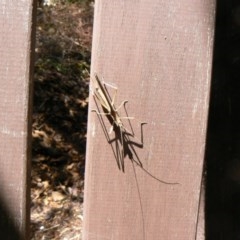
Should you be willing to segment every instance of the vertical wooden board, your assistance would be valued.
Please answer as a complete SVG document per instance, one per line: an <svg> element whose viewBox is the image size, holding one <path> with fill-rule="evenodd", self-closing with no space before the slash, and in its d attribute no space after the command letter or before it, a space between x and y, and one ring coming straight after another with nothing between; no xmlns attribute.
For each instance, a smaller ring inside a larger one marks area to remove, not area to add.
<svg viewBox="0 0 240 240"><path fill-rule="evenodd" d="M129 100L127 107L127 114L147 123L144 127L144 149L135 146L136 153L143 165L145 171L131 162L128 157L124 158L125 172L119 170L114 155L115 145L107 142L102 127L96 114L89 112L84 212L84 228L83 232L84 240L105 239L136 239L151 240L164 239L191 240L196 238L197 223L204 154L212 60L215 6L215 1L187 0L153 1L96 1L93 43L92 71L104 77L105 81L118 85L118 101ZM132 120L134 131L139 138L139 122ZM178 182L180 185L169 185L158 182L154 177L169 182ZM89 110L97 108L91 96ZM104 119L104 125L109 128L110 124Z"/></svg>
<svg viewBox="0 0 240 240"><path fill-rule="evenodd" d="M30 196L29 191L30 183L29 175L30 171L29 158L30 143L28 139L30 131L31 122L29 120L29 105L31 98L30 89L31 91L30 72L30 59L32 47L32 25L33 1L23 0L1 0L0 5L0 87L0 166L0 225L1 237L4 239L28 239L27 234L29 222L29 200Z"/></svg>

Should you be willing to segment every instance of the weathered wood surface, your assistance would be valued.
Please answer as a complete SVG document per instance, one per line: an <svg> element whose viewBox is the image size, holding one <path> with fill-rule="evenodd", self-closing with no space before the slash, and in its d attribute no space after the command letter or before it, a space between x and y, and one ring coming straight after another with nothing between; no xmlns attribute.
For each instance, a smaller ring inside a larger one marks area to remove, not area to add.
<svg viewBox="0 0 240 240"><path fill-rule="evenodd" d="M30 146L28 141L31 123L29 120L29 105L31 97L30 65L32 42L31 38L34 33L32 26L33 1L25 0L20 1L16 0L11 1L7 0L0 0L0 84L0 177L0 225L1 239L27 239L27 234L29 223L29 200L30 196L29 191L30 180L29 175L29 154Z"/></svg>
<svg viewBox="0 0 240 240"><path fill-rule="evenodd" d="M102 127L96 114L89 111L86 176L85 185L84 220L83 240L105 239L172 240L187 240L200 239L204 239L204 223L203 210L199 215L200 196L206 132L211 74L215 8L215 0L205 1L198 0L146 1L99 1L95 4L95 14L92 63L92 76L94 72L104 77L105 81L116 84L118 88L118 101L129 100L127 107L128 114L148 123L144 128L144 149L134 147L138 156L142 163L144 168L155 177L165 181L178 182L180 185L169 185L161 183L131 162L127 156L124 161L125 172L119 171L114 153L116 140L109 144L106 140ZM138 121L132 121L134 131L140 139ZM91 96L89 110L97 108ZM107 129L111 126L106 119L104 123ZM110 137L114 139L114 132Z"/></svg>

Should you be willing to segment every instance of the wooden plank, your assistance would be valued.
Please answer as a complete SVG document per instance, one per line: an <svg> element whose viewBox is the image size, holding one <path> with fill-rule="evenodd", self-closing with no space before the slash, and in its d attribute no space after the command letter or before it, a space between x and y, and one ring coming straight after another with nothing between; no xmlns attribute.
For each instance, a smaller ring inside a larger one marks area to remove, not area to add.
<svg viewBox="0 0 240 240"><path fill-rule="evenodd" d="M22 1L15 0L11 1L7 0L3 0L0 4L0 76L0 144L0 214L0 230L2 239L28 239L27 235L29 223L29 211L30 207L29 203L30 193L29 195L30 179L30 162L29 153L31 149L29 139L31 123L29 119L29 104L31 104L31 82L29 82L31 65L32 36L35 34L32 31L33 23L32 18L33 8L33 1L24 0Z"/></svg>
<svg viewBox="0 0 240 240"><path fill-rule="evenodd" d="M136 153L133 158L139 157L145 171L139 167L126 157L124 161L125 172L119 171L114 155L117 141L108 144L98 117L95 113L89 112L85 190L83 240L106 239L139 239L150 240L164 239L191 240L196 238L204 153L212 62L212 55L214 28L215 0L207 1L196 0L146 1L115 1L96 1L93 41L92 71L104 77L106 81L118 85L118 101L129 100L127 107L127 114L147 123L144 127L144 149L134 146ZM136 135L140 138L138 121L131 121ZM153 177L166 181L179 183L179 185L167 185L160 182ZM96 108L93 98L90 97L89 110ZM201 226L204 226L202 215L198 234L204 234ZM111 126L105 118L104 125L107 129ZM114 133L110 137L114 139Z"/></svg>

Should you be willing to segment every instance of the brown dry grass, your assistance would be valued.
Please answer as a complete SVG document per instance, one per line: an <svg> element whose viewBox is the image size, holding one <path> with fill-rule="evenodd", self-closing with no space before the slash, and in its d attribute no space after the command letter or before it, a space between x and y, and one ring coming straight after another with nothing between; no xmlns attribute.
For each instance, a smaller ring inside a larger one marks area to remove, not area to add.
<svg viewBox="0 0 240 240"><path fill-rule="evenodd" d="M83 192L87 116L88 96L88 75L86 70L89 70L92 29L93 9L91 2L86 1L82 3L67 3L61 2L55 6L39 6L37 17L36 50L36 57L34 81L34 99L32 133L33 137L32 156L31 209L31 239L41 240L46 239L81 239Z"/></svg>

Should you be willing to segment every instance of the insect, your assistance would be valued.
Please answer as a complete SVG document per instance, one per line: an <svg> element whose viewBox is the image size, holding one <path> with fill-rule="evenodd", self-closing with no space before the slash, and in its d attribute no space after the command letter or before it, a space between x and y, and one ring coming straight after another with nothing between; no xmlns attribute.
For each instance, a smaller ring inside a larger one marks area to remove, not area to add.
<svg viewBox="0 0 240 240"><path fill-rule="evenodd" d="M129 136L133 138L136 138L132 129L131 124L130 125L132 131L129 131L124 125L122 119L126 119L129 121L135 118L129 116L123 117L120 116L119 109L124 106L125 109L125 104L129 101L123 101L117 108L115 105L115 101L118 89L110 84L104 82L100 80L97 74L95 74L93 79L92 80L92 93L94 97L100 104L103 110L103 112L99 112L98 110L91 110L99 115L103 115L106 116L111 124L111 127L109 133L110 133L114 130L117 136L118 135L119 135L121 147L121 151L120 149L121 154L120 158L122 163L125 156L125 155L129 153L129 149L128 145L130 141ZM106 87L110 87L114 89L114 93L112 99ZM141 143L137 145L143 145L142 136L141 138ZM141 123L141 127L144 124L146 123ZM141 165L140 160L139 163Z"/></svg>

